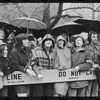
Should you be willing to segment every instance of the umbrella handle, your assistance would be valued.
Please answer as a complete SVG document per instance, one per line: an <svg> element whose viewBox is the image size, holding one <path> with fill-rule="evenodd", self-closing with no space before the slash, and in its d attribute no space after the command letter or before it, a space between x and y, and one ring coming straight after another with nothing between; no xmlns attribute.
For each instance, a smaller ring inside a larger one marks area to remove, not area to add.
<svg viewBox="0 0 100 100"><path fill-rule="evenodd" d="M27 29L27 33L25 34L28 34L28 27Z"/></svg>

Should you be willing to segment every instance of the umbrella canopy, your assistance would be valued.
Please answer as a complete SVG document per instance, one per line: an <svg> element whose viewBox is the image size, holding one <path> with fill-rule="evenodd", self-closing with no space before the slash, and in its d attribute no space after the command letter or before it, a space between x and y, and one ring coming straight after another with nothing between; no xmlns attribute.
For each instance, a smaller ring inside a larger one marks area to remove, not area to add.
<svg viewBox="0 0 100 100"><path fill-rule="evenodd" d="M69 36L76 35L74 34L79 34L85 30L85 27L83 25L73 22L67 22L64 24L55 26L50 32L53 36L57 36L61 34L61 33L65 33Z"/></svg>
<svg viewBox="0 0 100 100"><path fill-rule="evenodd" d="M9 23L8 21L0 21L0 28L3 30L11 31L9 32L16 30L14 31L19 30L20 30L20 28L10 24Z"/></svg>
<svg viewBox="0 0 100 100"><path fill-rule="evenodd" d="M14 32L15 34L19 32L20 30L21 32L21 28L15 26L8 23L10 22L4 20L2 21L0 21L0 28L4 31L5 35L5 39L4 39L6 42L7 38L11 32Z"/></svg>
<svg viewBox="0 0 100 100"><path fill-rule="evenodd" d="M38 30L43 29L47 29L46 23L45 25L43 22L42 22L36 19L35 19L28 17L21 17L17 18L13 19L15 20L10 21L10 24L15 25L13 26L21 27L29 29L37 29Z"/></svg>
<svg viewBox="0 0 100 100"><path fill-rule="evenodd" d="M86 30L84 31L89 32L91 30L93 30L99 33L100 33L100 21L99 20L91 19L78 19L73 22L75 22L83 25L86 26Z"/></svg>

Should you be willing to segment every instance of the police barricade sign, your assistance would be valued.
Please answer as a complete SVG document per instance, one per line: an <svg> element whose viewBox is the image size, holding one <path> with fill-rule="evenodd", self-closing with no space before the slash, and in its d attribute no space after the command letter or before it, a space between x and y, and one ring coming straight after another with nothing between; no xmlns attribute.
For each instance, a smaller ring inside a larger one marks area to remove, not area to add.
<svg viewBox="0 0 100 100"><path fill-rule="evenodd" d="M84 80L92 80L96 79L96 77L93 69L89 70L90 71L80 72L76 72L71 69L65 70L60 70L62 71L58 70L54 69L55 70L41 70L41 72L44 77L41 79L40 79L37 77L33 77L33 78L31 77L26 73L21 72L17 71L7 76L3 77L3 83L5 86L8 85L6 86L11 85L15 85L30 84L35 84L44 83L48 83L63 82L77 81Z"/></svg>

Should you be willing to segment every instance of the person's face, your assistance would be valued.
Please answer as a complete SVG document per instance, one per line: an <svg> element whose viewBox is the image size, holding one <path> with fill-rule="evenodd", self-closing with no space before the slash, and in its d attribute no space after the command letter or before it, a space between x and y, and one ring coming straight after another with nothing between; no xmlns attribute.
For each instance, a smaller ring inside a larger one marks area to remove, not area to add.
<svg viewBox="0 0 100 100"><path fill-rule="evenodd" d="M4 55L2 56L7 57L8 54L8 50L6 45L4 48Z"/></svg>
<svg viewBox="0 0 100 100"><path fill-rule="evenodd" d="M96 34L92 34L91 37L91 39L93 43L97 43L98 37L98 35Z"/></svg>
<svg viewBox="0 0 100 100"><path fill-rule="evenodd" d="M83 43L82 39L81 38L77 38L75 41L77 47L82 47Z"/></svg>
<svg viewBox="0 0 100 100"><path fill-rule="evenodd" d="M65 47L64 46L64 41L63 40L59 40L58 42L58 46L61 48Z"/></svg>
<svg viewBox="0 0 100 100"><path fill-rule="evenodd" d="M24 47L28 47L29 45L29 40L28 39L24 39L23 41L22 39L22 43Z"/></svg>
<svg viewBox="0 0 100 100"><path fill-rule="evenodd" d="M47 48L48 46L48 48L52 46L52 41L50 40L46 40L44 44Z"/></svg>
<svg viewBox="0 0 100 100"><path fill-rule="evenodd" d="M0 39L4 39L4 32L0 30Z"/></svg>

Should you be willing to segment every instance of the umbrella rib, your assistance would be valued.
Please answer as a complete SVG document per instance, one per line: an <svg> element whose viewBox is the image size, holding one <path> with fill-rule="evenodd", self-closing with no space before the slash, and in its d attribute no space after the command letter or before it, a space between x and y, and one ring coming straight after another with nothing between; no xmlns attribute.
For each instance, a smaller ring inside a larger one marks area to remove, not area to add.
<svg viewBox="0 0 100 100"><path fill-rule="evenodd" d="M39 30L39 28L35 21L34 21L36 25L38 28Z"/></svg>
<svg viewBox="0 0 100 100"><path fill-rule="evenodd" d="M25 20L22 20L17 26L19 27L21 23L22 24Z"/></svg>

